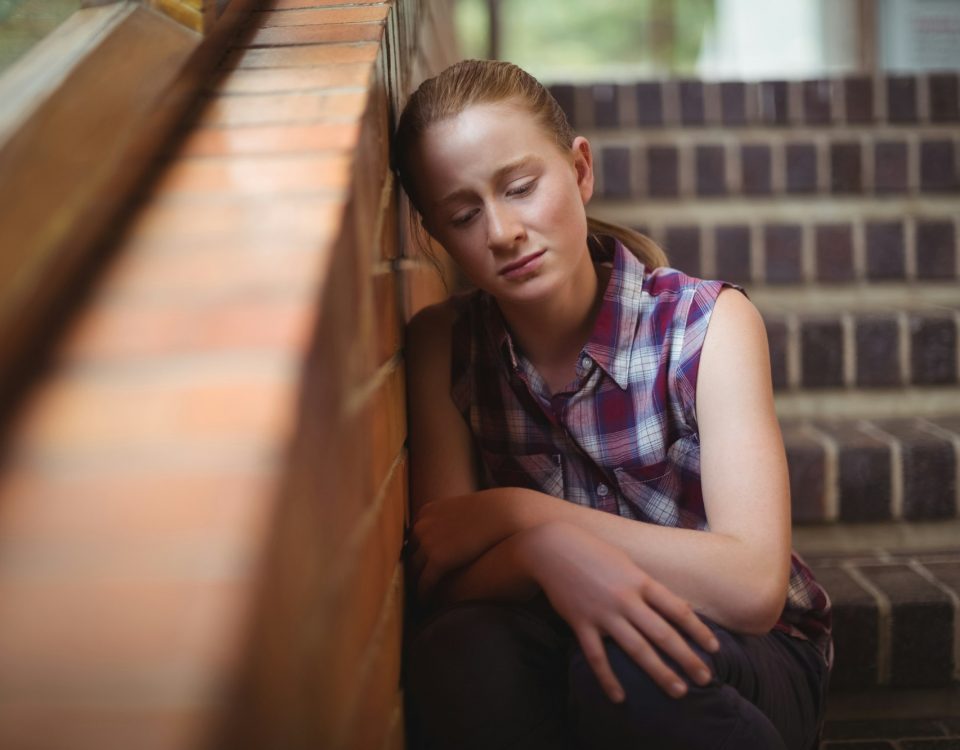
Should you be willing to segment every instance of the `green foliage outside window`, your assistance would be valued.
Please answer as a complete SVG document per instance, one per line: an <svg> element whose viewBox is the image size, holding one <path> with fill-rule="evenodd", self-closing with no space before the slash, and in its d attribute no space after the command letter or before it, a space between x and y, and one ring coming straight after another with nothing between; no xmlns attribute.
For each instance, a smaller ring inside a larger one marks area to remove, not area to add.
<svg viewBox="0 0 960 750"><path fill-rule="evenodd" d="M705 31L713 26L715 0L592 0L588 3L577 0L500 0L500 57L513 61L543 79L588 77L620 71L625 75L690 74L694 72ZM468 57L486 57L488 48L488 0L457 0L456 18L462 53Z"/></svg>

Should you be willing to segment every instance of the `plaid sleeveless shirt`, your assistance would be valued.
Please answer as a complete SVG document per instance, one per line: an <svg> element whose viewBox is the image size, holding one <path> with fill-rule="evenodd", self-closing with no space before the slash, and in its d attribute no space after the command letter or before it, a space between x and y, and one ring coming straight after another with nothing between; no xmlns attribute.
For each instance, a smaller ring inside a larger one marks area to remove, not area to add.
<svg viewBox="0 0 960 750"><path fill-rule="evenodd" d="M472 430L483 487L514 486L537 490L578 504L649 523L708 531L700 482L700 445L694 404L700 353L715 300L724 287L742 288L728 282L695 279L668 267L646 272L642 263L614 237L603 237L590 247L595 261L613 264L591 337L580 354L572 390L552 395L540 375L514 344L506 324L492 296L478 290L453 297L457 313L452 333L451 397ZM794 551L784 608L775 627L797 637L809 639L817 646L829 666L833 662L829 597Z"/></svg>

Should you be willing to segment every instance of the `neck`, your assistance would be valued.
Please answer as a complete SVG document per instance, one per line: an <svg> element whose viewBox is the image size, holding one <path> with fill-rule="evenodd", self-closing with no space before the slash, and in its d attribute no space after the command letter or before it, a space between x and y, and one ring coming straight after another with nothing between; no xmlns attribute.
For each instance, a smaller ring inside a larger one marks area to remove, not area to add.
<svg viewBox="0 0 960 750"><path fill-rule="evenodd" d="M601 301L607 270L600 266L603 279L598 278L598 270L594 267L589 253L585 251L575 273L571 275L570 283L548 298L522 304L498 304L515 340L535 367L542 369L573 367L582 348L589 339Z"/></svg>

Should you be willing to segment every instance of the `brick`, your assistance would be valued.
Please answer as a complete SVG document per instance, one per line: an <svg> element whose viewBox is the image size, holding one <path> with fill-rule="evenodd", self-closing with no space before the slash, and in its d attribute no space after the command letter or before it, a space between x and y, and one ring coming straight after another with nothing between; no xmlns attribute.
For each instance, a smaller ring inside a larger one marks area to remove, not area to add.
<svg viewBox="0 0 960 750"><path fill-rule="evenodd" d="M918 220L916 224L916 239L917 277L923 279L955 279L957 274L957 263L954 224L949 221L930 221Z"/></svg>
<svg viewBox="0 0 960 750"><path fill-rule="evenodd" d="M373 23L323 24L288 26L279 26L258 28L238 46L249 47L259 47L282 46L336 42L349 42L380 41L384 28L382 21Z"/></svg>
<svg viewBox="0 0 960 750"><path fill-rule="evenodd" d="M393 273L388 272L374 275L372 279L373 289L373 305L376 317L377 365L381 365L387 361L399 351L402 345L402 336L397 289L398 276Z"/></svg>
<svg viewBox="0 0 960 750"><path fill-rule="evenodd" d="M908 149L905 141L879 141L874 146L874 188L877 193L907 192L908 188Z"/></svg>
<svg viewBox="0 0 960 750"><path fill-rule="evenodd" d="M844 80L844 97L847 123L866 123L874 121L873 102L873 83L870 77L851 77Z"/></svg>
<svg viewBox="0 0 960 750"><path fill-rule="evenodd" d="M757 90L759 109L759 119L761 123L776 125L786 125L788 121L788 87L786 81L762 81L757 84Z"/></svg>
<svg viewBox="0 0 960 750"><path fill-rule="evenodd" d="M923 566L942 584L946 586L956 594L960 595L960 562L948 562L923 562ZM954 725L954 731L960 735L960 721Z"/></svg>
<svg viewBox="0 0 960 750"><path fill-rule="evenodd" d="M772 381L774 389L785 389L788 385L788 368L787 364L788 354L788 331L786 322L779 318L765 318L765 323L770 354Z"/></svg>
<svg viewBox="0 0 960 750"><path fill-rule="evenodd" d="M800 335L802 382L805 388L839 387L843 385L843 330L839 319L806 318L801 320Z"/></svg>
<svg viewBox="0 0 960 750"><path fill-rule="evenodd" d="M200 127L191 131L178 153L179 157L264 155L275 154L346 150L356 145L359 132L359 125L346 123L314 123L307 125L271 125L244 127Z"/></svg>
<svg viewBox="0 0 960 750"><path fill-rule="evenodd" d="M695 150L697 191L698 195L705 196L716 196L725 195L727 191L726 182L725 157L725 148L721 145L698 145Z"/></svg>
<svg viewBox="0 0 960 750"><path fill-rule="evenodd" d="M831 189L833 193L857 193L863 190L862 177L861 146L856 142L846 142L842 143L830 143Z"/></svg>
<svg viewBox="0 0 960 750"><path fill-rule="evenodd" d="M699 277L701 273L700 251L701 247L700 234L700 227L696 225L683 225L681 226L667 226L665 234L665 249L669 255L672 267L680 269L690 276Z"/></svg>
<svg viewBox="0 0 960 750"><path fill-rule="evenodd" d="M956 515L956 489L957 465L952 443L919 428L911 420L889 420L876 423L882 430L895 436L900 441L901 468L903 481L903 518L910 520L928 520L950 518Z"/></svg>
<svg viewBox="0 0 960 750"><path fill-rule="evenodd" d="M834 668L831 677L831 689L847 690L868 688L877 685L878 649L879 642L878 635L879 623L876 603L872 595L867 592L842 568L814 567L815 577L829 594L833 607L833 635L835 651ZM831 732L829 723L824 737L842 738L845 734L835 728ZM858 733L853 735L859 737L870 736Z"/></svg>
<svg viewBox="0 0 960 750"><path fill-rule="evenodd" d="M911 343L911 382L915 384L951 384L957 382L957 334L956 325L953 318L914 313L909 316Z"/></svg>
<svg viewBox="0 0 960 750"><path fill-rule="evenodd" d="M960 103L958 103L958 75L954 73L931 73L928 78L929 92L930 120L935 123L956 122L960 119Z"/></svg>
<svg viewBox="0 0 960 750"><path fill-rule="evenodd" d="M637 122L638 126L657 127L664 124L662 84L655 82L642 82L635 85L634 90L636 99L637 115Z"/></svg>
<svg viewBox="0 0 960 750"><path fill-rule="evenodd" d="M610 84L595 84L590 87L593 109L593 123L596 128L618 128L620 124L620 117L617 94L617 86Z"/></svg>
<svg viewBox="0 0 960 750"><path fill-rule="evenodd" d="M682 125L702 125L705 121L704 90L704 84L697 80L686 80L678 82L678 87L680 107L680 117Z"/></svg>
<svg viewBox="0 0 960 750"><path fill-rule="evenodd" d="M366 92L354 92L312 93L252 94L244 96L224 96L213 99L201 115L200 124L208 127L335 122L355 121L361 115L366 104Z"/></svg>
<svg viewBox="0 0 960 750"><path fill-rule="evenodd" d="M892 471L890 448L885 442L863 432L851 424L825 421L817 423L817 427L832 436L838 444L837 471L838 490L840 503L839 518L845 522L859 522L884 520L891 518L891 493Z"/></svg>
<svg viewBox="0 0 960 750"><path fill-rule="evenodd" d="M165 172L157 188L168 194L195 195L227 194L248 196L265 195L301 194L306 191L333 191L345 189L349 182L350 159L346 155L336 154L254 157L235 157L228 160L193 159L176 162Z"/></svg>
<svg viewBox="0 0 960 750"><path fill-rule="evenodd" d="M631 157L630 148L626 146L606 146L601 149L603 184L603 197L608 198L626 198L632 194L631 175Z"/></svg>
<svg viewBox="0 0 960 750"><path fill-rule="evenodd" d="M901 385L899 349L900 334L898 321L894 316L872 315L860 315L855 318L856 368L856 381L858 386L879 387Z"/></svg>
<svg viewBox="0 0 960 750"><path fill-rule="evenodd" d="M873 221L866 223L866 275L870 280L905 279L906 265L904 231L902 223L898 221L887 222Z"/></svg>
<svg viewBox="0 0 960 750"><path fill-rule="evenodd" d="M815 227L816 276L818 281L827 282L850 282L854 277L852 228L849 224L822 224Z"/></svg>
<svg viewBox="0 0 960 750"><path fill-rule="evenodd" d="M271 0L269 7L270 10L290 10L315 7L344 5L348 4L341 0ZM351 0L350 5L375 5L382 4L383 0Z"/></svg>
<svg viewBox="0 0 960 750"><path fill-rule="evenodd" d="M740 126L746 124L746 84L742 82L721 82L719 86L721 109L721 120L724 126Z"/></svg>
<svg viewBox="0 0 960 750"><path fill-rule="evenodd" d="M827 722L827 730L823 736L830 739L860 739L884 737L897 739L907 737L936 737L943 736L943 730L938 721L931 719L896 718L888 719L874 717L868 720L833 720Z"/></svg>
<svg viewBox="0 0 960 750"><path fill-rule="evenodd" d="M768 195L772 192L771 171L771 150L769 146L763 145L748 145L741 146L741 164L742 170L741 181L743 193L747 195Z"/></svg>
<svg viewBox="0 0 960 750"><path fill-rule="evenodd" d="M892 607L891 666L890 684L895 687L935 687L949 684L952 677L953 655L953 607L947 595L909 568L900 564L862 567L863 574L890 598Z"/></svg>
<svg viewBox="0 0 960 750"><path fill-rule="evenodd" d="M306 352L316 312L307 296L246 298L225 296L220 301L152 299L91 306L73 320L60 350L60 357L65 361L90 363L160 361L164 358L187 355L244 352Z"/></svg>
<svg viewBox="0 0 960 750"><path fill-rule="evenodd" d="M782 425L782 431L789 468L792 519L794 523L812 523L827 520L827 510L825 506L826 488L826 458L823 446L794 425Z"/></svg>
<svg viewBox="0 0 960 750"><path fill-rule="evenodd" d="M304 45L289 47L247 49L237 54L226 63L228 69L250 69L304 67L314 67L319 65L357 63L374 63L379 50L379 44L371 41L361 43L327 43L316 45Z"/></svg>
<svg viewBox="0 0 960 750"><path fill-rule="evenodd" d="M213 89L213 93L224 95L243 94L264 94L314 90L335 87L365 87L369 79L370 69L369 63L344 63L311 68L245 69L232 70L228 75L217 81Z"/></svg>
<svg viewBox="0 0 960 750"><path fill-rule="evenodd" d="M313 8L293 9L280 11L276 10L265 11L257 13L255 22L259 28L265 28L281 26L306 26L316 24L352 24L367 21L384 21L390 9L382 5L365 7L331 8Z"/></svg>
<svg viewBox="0 0 960 750"><path fill-rule="evenodd" d="M664 147L652 146L647 149L648 181L648 194L652 197L676 197L679 192L678 157L678 151L676 147Z"/></svg>
<svg viewBox="0 0 960 750"><path fill-rule="evenodd" d="M576 89L574 85L570 84L555 84L549 87L550 92L566 115L568 123L575 128L577 127L577 121L575 107L575 95Z"/></svg>
<svg viewBox="0 0 960 750"><path fill-rule="evenodd" d="M828 80L810 80L802 82L803 121L808 124L827 124L832 120L831 112L832 82Z"/></svg>
<svg viewBox="0 0 960 750"><path fill-rule="evenodd" d="M751 278L750 247L750 231L747 225L722 225L715 228L715 259L716 271L718 278L739 283L749 282Z"/></svg>
<svg viewBox="0 0 960 750"><path fill-rule="evenodd" d="M814 144L808 143L788 143L786 147L786 189L788 193L808 193L817 190L817 165L816 150Z"/></svg>
<svg viewBox="0 0 960 750"><path fill-rule="evenodd" d="M954 738L952 739L929 739L905 740L900 743L901 750L960 750L960 739Z"/></svg>
<svg viewBox="0 0 960 750"><path fill-rule="evenodd" d="M949 140L930 140L924 139L920 144L920 186L923 191L928 192L955 191L958 187L958 183L955 162L955 154L953 142Z"/></svg>
<svg viewBox="0 0 960 750"><path fill-rule="evenodd" d="M56 555L58 550L125 548L133 538L142 548L157 550L170 545L190 546L191 540L239 550L267 533L276 478L270 458L271 447L241 446L214 454L185 437L174 450L168 450L163 457L138 452L135 448L99 450L89 446L65 454L43 449L22 453L17 461L9 462L0 485L0 499L4 512L0 536L6 550L18 544L36 551L46 548ZM62 558L64 565L71 562L68 555Z"/></svg>
<svg viewBox="0 0 960 750"><path fill-rule="evenodd" d="M888 121L892 123L912 123L917 121L917 96L916 77L912 75L904 75L900 76L890 75L886 80Z"/></svg>
<svg viewBox="0 0 960 750"><path fill-rule="evenodd" d="M765 282L775 284L783 284L798 283L802 281L802 260L801 256L802 230L801 225L773 224L764 226L765 270Z"/></svg>

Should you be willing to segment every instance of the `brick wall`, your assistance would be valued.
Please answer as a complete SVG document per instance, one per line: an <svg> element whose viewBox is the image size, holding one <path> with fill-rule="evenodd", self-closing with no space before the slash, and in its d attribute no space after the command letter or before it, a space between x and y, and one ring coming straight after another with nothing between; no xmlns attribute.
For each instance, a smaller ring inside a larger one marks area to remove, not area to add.
<svg viewBox="0 0 960 750"><path fill-rule="evenodd" d="M452 60L448 14L444 3L270 0L254 15L157 182L129 222L87 298L8 427L0 486L0 743L5 747L240 747L403 748L399 682L402 588L399 560L406 504L406 473L402 325L414 310L444 294L438 278L409 247L398 190L388 169L388 139L397 109L418 79Z"/></svg>

